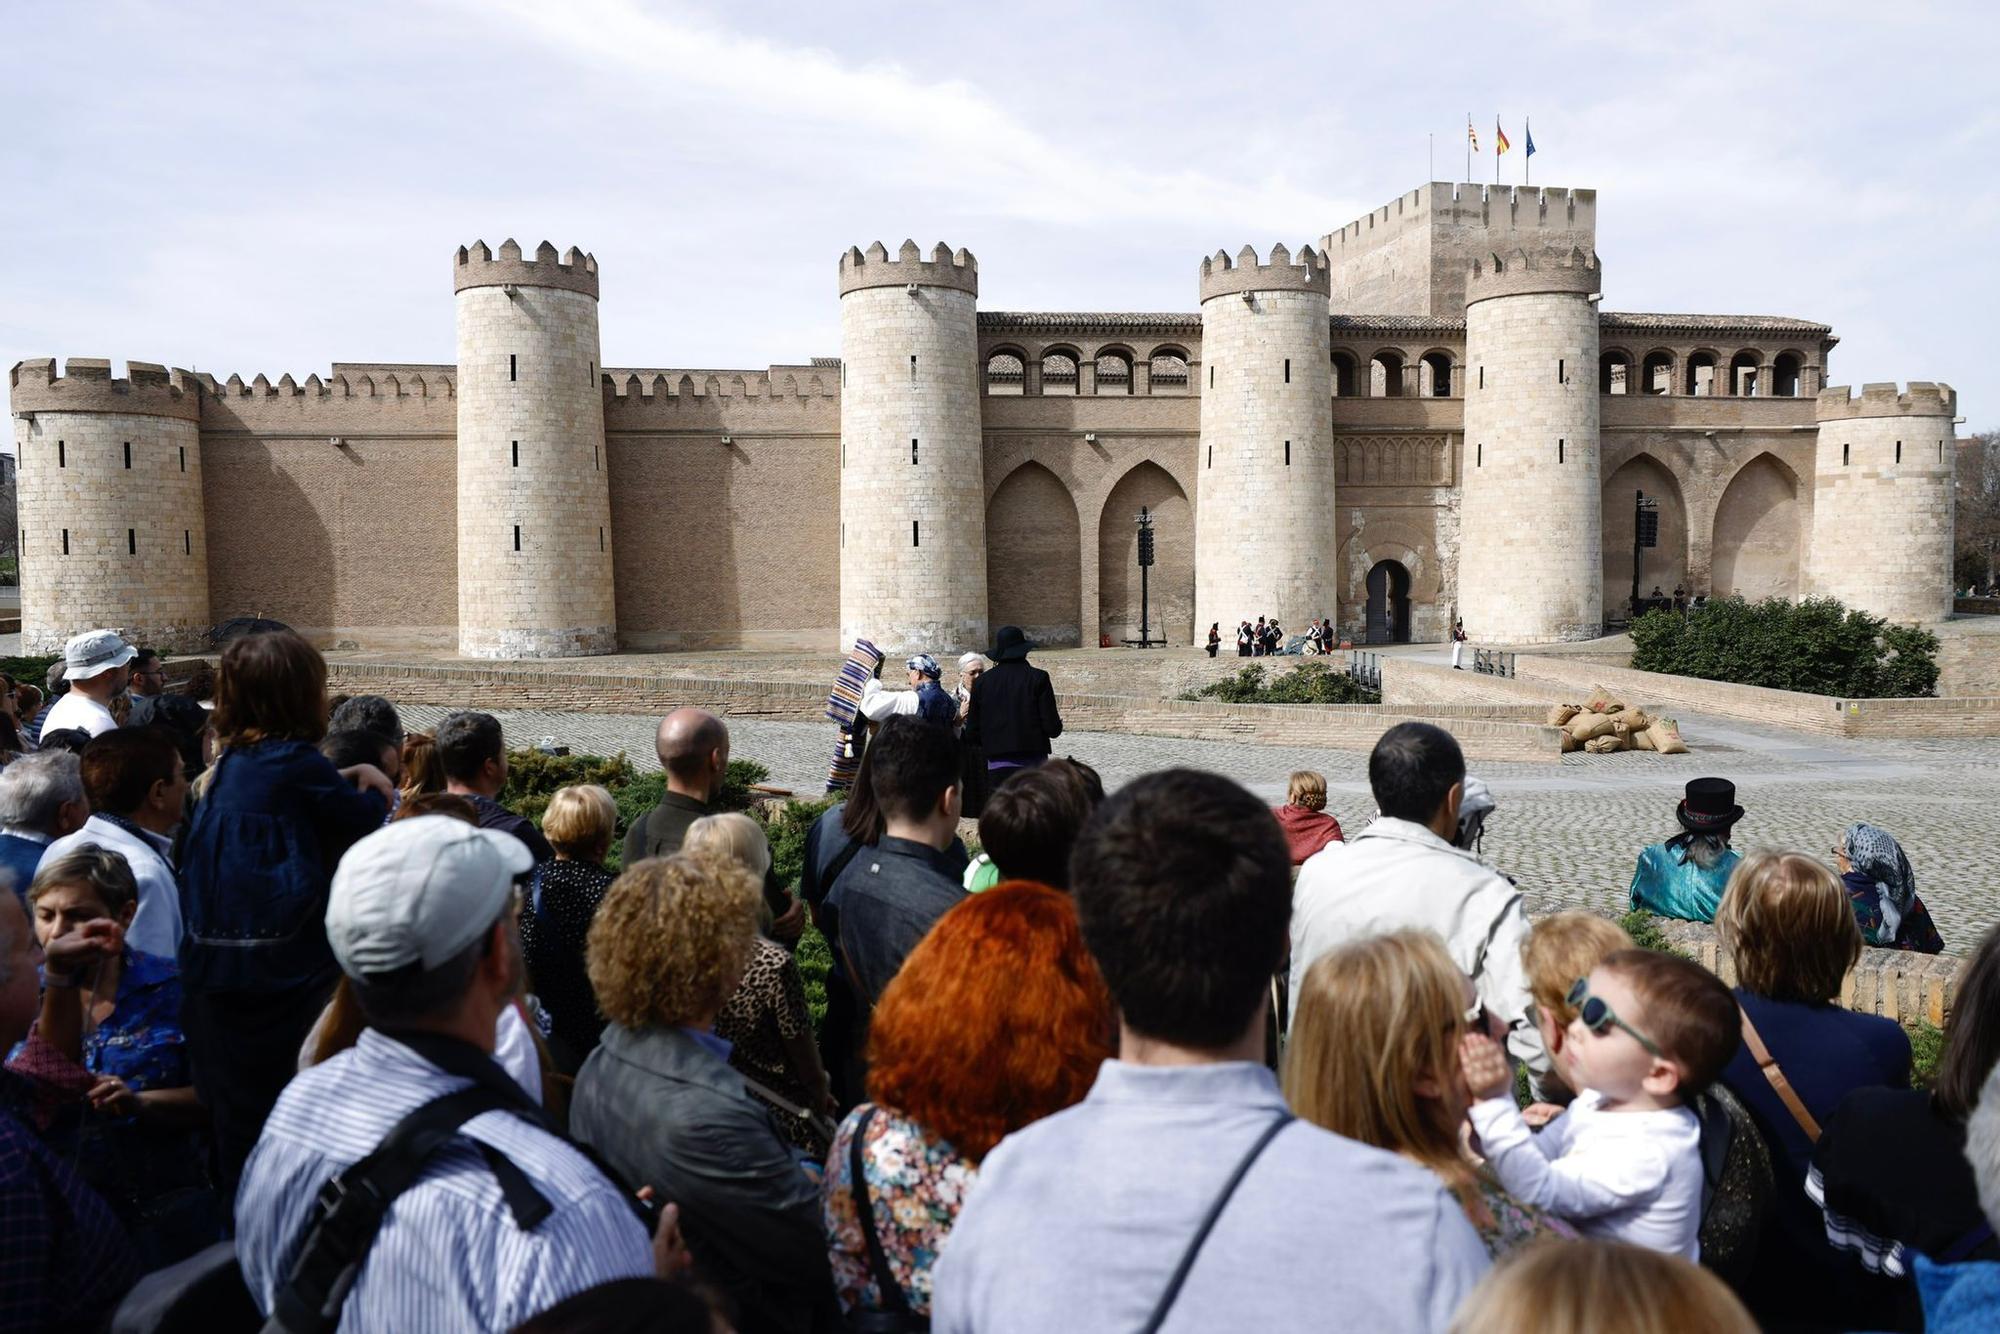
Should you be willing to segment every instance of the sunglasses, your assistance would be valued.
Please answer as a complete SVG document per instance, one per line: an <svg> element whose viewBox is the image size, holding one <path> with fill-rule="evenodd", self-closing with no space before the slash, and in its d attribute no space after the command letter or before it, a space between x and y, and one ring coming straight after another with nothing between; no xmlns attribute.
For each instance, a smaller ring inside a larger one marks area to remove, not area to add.
<svg viewBox="0 0 2000 1334"><path fill-rule="evenodd" d="M1614 1026L1631 1035L1646 1050L1661 1061L1667 1059L1655 1042L1620 1018L1608 1003L1590 993L1587 978L1578 978L1573 984L1566 998L1568 1005L1577 1011L1580 1019L1588 1031L1602 1037Z"/></svg>

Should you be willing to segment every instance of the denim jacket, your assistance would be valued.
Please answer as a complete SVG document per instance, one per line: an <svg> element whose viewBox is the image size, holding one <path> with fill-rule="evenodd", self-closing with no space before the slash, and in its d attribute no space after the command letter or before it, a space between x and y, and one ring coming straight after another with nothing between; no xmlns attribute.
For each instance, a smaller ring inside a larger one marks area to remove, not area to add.
<svg viewBox="0 0 2000 1334"><path fill-rule="evenodd" d="M184 934L179 957L184 989L277 992L326 982L337 968L325 936L324 919L333 868L350 845L381 825L387 810L378 795L355 790L313 746L302 741L276 740L226 749L218 759L206 794L194 809L180 863Z"/></svg>

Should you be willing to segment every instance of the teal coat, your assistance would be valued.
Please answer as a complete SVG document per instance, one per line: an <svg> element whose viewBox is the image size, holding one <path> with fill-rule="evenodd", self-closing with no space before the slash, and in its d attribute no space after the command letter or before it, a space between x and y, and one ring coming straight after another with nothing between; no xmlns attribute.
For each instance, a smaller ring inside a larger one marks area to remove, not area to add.
<svg viewBox="0 0 2000 1334"><path fill-rule="evenodd" d="M1704 869L1687 860L1684 849L1662 843L1646 847L1639 855L1630 889L1631 907L1667 917L1703 922L1712 922L1730 875L1743 858L1733 849L1728 849L1712 867Z"/></svg>

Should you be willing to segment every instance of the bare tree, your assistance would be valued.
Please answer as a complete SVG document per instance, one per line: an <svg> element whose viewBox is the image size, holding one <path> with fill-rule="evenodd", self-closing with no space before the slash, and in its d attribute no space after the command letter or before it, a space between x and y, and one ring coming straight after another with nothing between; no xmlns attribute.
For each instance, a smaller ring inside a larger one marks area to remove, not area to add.
<svg viewBox="0 0 2000 1334"><path fill-rule="evenodd" d="M1987 430L1962 440L1957 453L1955 515L1957 554L1954 578L1961 588L1968 582L1989 587L2000 564L2000 430Z"/></svg>

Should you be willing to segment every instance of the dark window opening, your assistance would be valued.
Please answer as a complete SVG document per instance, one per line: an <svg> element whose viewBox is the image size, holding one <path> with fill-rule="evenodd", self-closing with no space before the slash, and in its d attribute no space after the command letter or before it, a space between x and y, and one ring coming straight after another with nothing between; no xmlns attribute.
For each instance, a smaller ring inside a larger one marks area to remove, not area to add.
<svg viewBox="0 0 2000 1334"><path fill-rule="evenodd" d="M1209 387L1214 387L1214 381L1215 367L1211 364L1210 368Z"/></svg>
<svg viewBox="0 0 2000 1334"><path fill-rule="evenodd" d="M1937 456L1938 462L1942 463L1943 459L1943 441L1941 438L1937 443Z"/></svg>
<svg viewBox="0 0 2000 1334"><path fill-rule="evenodd" d="M606 548L606 538L604 526L599 526L600 553L604 552Z"/></svg>
<svg viewBox="0 0 2000 1334"><path fill-rule="evenodd" d="M62 554L67 557L70 553L70 547L69 530L65 528L61 530L62 546Z"/></svg>
<svg viewBox="0 0 2000 1334"><path fill-rule="evenodd" d="M191 555L191 530L184 530L184 554Z"/></svg>
<svg viewBox="0 0 2000 1334"><path fill-rule="evenodd" d="M912 542L913 548L920 546L920 532L919 521L913 519L912 524Z"/></svg>
<svg viewBox="0 0 2000 1334"><path fill-rule="evenodd" d="M1285 466L1289 467L1291 464L1291 440L1286 440L1284 447L1284 456Z"/></svg>
<svg viewBox="0 0 2000 1334"><path fill-rule="evenodd" d="M601 471L600 451L601 447L593 445L593 471Z"/></svg>
<svg viewBox="0 0 2000 1334"><path fill-rule="evenodd" d="M1559 438L1558 447L1558 459L1559 465L1565 461L1565 440Z"/></svg>
<svg viewBox="0 0 2000 1334"><path fill-rule="evenodd" d="M1207 468L1212 469L1213 457L1213 447L1211 445L1207 447L1207 455L1206 464Z"/></svg>
<svg viewBox="0 0 2000 1334"><path fill-rule="evenodd" d="M1475 466L1479 467L1483 466L1483 442L1476 444L1475 461Z"/></svg>
<svg viewBox="0 0 2000 1334"><path fill-rule="evenodd" d="M1483 389L1484 385L1484 369L1482 364L1478 369L1478 387Z"/></svg>
<svg viewBox="0 0 2000 1334"><path fill-rule="evenodd" d="M184 445L179 448L179 470L185 474L186 469L186 451Z"/></svg>
<svg viewBox="0 0 2000 1334"><path fill-rule="evenodd" d="M1895 444L1895 462L1900 464L1902 452L1902 443L1899 439Z"/></svg>
<svg viewBox="0 0 2000 1334"><path fill-rule="evenodd" d="M66 448L65 441L58 439L58 467L66 467Z"/></svg>
<svg viewBox="0 0 2000 1334"><path fill-rule="evenodd" d="M917 377L917 365L918 359L916 354L911 354L909 359L910 365L910 373L911 383L915 384Z"/></svg>
<svg viewBox="0 0 2000 1334"><path fill-rule="evenodd" d="M919 458L919 443L917 438L912 438L911 445L911 460L913 466L918 464Z"/></svg>
<svg viewBox="0 0 2000 1334"><path fill-rule="evenodd" d="M1842 467L1848 466L1850 462L1850 447L1847 443L1842 445Z"/></svg>
<svg viewBox="0 0 2000 1334"><path fill-rule="evenodd" d="M1284 383L1289 384L1291 381L1291 364L1290 359L1285 359L1283 366Z"/></svg>
<svg viewBox="0 0 2000 1334"><path fill-rule="evenodd" d="M519 464L519 441L515 440L511 442L511 466L518 468Z"/></svg>
<svg viewBox="0 0 2000 1334"><path fill-rule="evenodd" d="M128 555L136 555L136 530L132 529L127 529L128 543Z"/></svg>
<svg viewBox="0 0 2000 1334"><path fill-rule="evenodd" d="M509 377L510 381L516 381L518 378L518 361L517 354L510 354L509 360L510 366L510 372Z"/></svg>
<svg viewBox="0 0 2000 1334"><path fill-rule="evenodd" d="M128 470L132 468L132 453L130 440L123 442L123 467Z"/></svg>
<svg viewBox="0 0 2000 1334"><path fill-rule="evenodd" d="M1559 358L1558 365L1558 380L1559 384L1566 383L1566 365L1565 360Z"/></svg>
<svg viewBox="0 0 2000 1334"><path fill-rule="evenodd" d="M587 384L595 384L597 379L594 361L587 363Z"/></svg>
<svg viewBox="0 0 2000 1334"><path fill-rule="evenodd" d="M513 550L518 553L521 549L521 530L518 524L513 527Z"/></svg>

